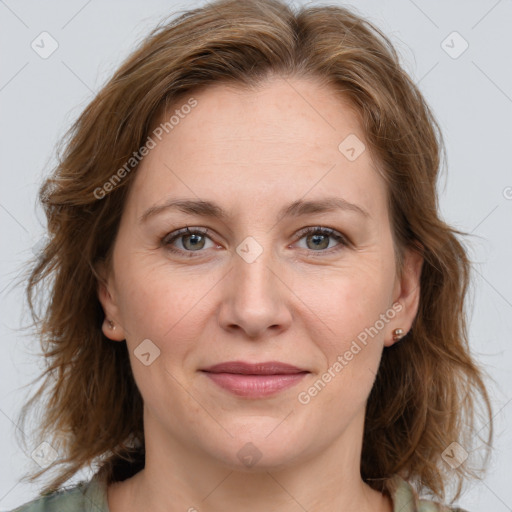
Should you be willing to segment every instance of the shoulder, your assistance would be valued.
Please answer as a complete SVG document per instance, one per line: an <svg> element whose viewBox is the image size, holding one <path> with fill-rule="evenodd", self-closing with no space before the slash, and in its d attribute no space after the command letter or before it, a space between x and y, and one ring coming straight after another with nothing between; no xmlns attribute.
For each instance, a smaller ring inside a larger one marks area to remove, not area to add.
<svg viewBox="0 0 512 512"><path fill-rule="evenodd" d="M389 481L387 487L393 503L393 510L404 512L467 512L466 510L456 507L452 508L438 502L419 498L417 493L412 485L396 474Z"/></svg>
<svg viewBox="0 0 512 512"><path fill-rule="evenodd" d="M458 507L452 508L434 501L423 500L419 500L418 512L467 512L466 510Z"/></svg>
<svg viewBox="0 0 512 512"><path fill-rule="evenodd" d="M453 508L446 506L434 501L423 500L419 500L418 512L467 512L467 511L458 507Z"/></svg>
<svg viewBox="0 0 512 512"><path fill-rule="evenodd" d="M106 486L95 477L88 481L82 481L72 487L49 493L41 496L26 503L11 511L12 512L109 512L106 491Z"/></svg>

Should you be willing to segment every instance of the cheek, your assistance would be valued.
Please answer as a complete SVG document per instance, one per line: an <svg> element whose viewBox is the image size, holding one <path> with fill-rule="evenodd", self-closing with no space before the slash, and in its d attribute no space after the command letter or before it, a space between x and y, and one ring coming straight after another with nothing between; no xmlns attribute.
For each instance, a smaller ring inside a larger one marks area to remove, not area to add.
<svg viewBox="0 0 512 512"><path fill-rule="evenodd" d="M311 330L314 325L317 333L312 339L322 340L330 348L329 353L335 350L341 350L362 332L371 327L390 306L393 276L382 264L369 265L348 266L319 279L310 277L295 280L294 291L302 300L307 307L302 308L301 316L307 319ZM320 331L325 336L319 336Z"/></svg>
<svg viewBox="0 0 512 512"><path fill-rule="evenodd" d="M180 346L190 346L189 340L193 338L198 327L197 317L205 303L204 296L215 283L212 273L199 277L191 271L184 272L170 271L166 264L153 263L145 265L142 261L135 261L131 264L127 263L122 272L126 278L119 289L119 302L128 342L133 348L144 339L149 338L162 348L172 340L173 350L178 351Z"/></svg>
<svg viewBox="0 0 512 512"><path fill-rule="evenodd" d="M130 278L123 283L122 291L121 313L126 334L126 342L130 355L131 365L135 380L145 401L155 408L164 401L171 401L176 407L183 398L181 387L173 377L181 372L183 363L196 346L201 332L201 326L197 319L201 298L205 293L204 289L200 290L191 285L191 280L184 279L177 275L170 276L164 268L157 269L154 264L150 272L141 267L125 270ZM137 354L141 354L141 342L148 339L158 348L159 352L148 344L150 355L159 354L149 366L140 363ZM157 390L165 390L164 394Z"/></svg>
<svg viewBox="0 0 512 512"><path fill-rule="evenodd" d="M322 404L327 408L343 411L350 416L362 407L366 401L373 385L380 363L387 323L380 319L384 318L389 322L391 316L386 317L389 293L384 288L386 284L375 275L371 280L352 278L340 279L338 283L331 283L328 294L317 294L318 300L312 310L321 312L317 315L309 314L309 337L314 341L322 355L323 363L317 376L320 381L313 385L314 389L304 390L318 406Z"/></svg>
<svg viewBox="0 0 512 512"><path fill-rule="evenodd" d="M305 392L305 400L311 399L318 405L322 404L328 409L334 408L350 415L363 406L367 399L373 385L382 354L386 323L380 318L388 311L392 277L376 265L371 272L371 265L360 268L351 267L347 272L334 274L328 282L308 288L310 292L308 305L314 313L303 311L301 316L308 319L304 325L308 325L309 337L314 341L322 355L323 362L314 385Z"/></svg>

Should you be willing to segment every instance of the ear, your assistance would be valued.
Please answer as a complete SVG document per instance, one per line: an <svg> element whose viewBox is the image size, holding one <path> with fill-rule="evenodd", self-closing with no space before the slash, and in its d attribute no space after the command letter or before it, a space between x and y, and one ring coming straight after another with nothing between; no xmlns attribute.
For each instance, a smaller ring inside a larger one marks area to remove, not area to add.
<svg viewBox="0 0 512 512"><path fill-rule="evenodd" d="M402 337L410 331L418 310L420 298L420 284L421 272L424 260L423 254L423 247L419 248L407 248L404 252L403 271L401 277L397 276L393 295L395 298L392 304L400 304L401 308L395 317L393 321L389 323L390 329L401 328L404 333ZM393 334L391 333L385 338L384 345L388 347L399 341L393 339Z"/></svg>
<svg viewBox="0 0 512 512"><path fill-rule="evenodd" d="M115 297L116 297L113 279L109 272L107 272L106 266L104 261L100 261L94 266L99 277L97 287L98 298L103 308L105 318L102 327L102 331L106 337L114 341L125 341L125 333L120 321L121 316L119 310Z"/></svg>

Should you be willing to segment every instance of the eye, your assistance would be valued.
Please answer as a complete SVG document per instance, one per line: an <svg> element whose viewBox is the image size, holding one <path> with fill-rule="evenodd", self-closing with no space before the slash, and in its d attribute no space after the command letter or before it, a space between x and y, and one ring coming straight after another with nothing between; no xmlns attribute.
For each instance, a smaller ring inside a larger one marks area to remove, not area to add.
<svg viewBox="0 0 512 512"><path fill-rule="evenodd" d="M348 240L342 235L336 231L330 228L321 227L317 226L318 227L311 227L305 228L298 233L296 240L300 240L305 239L306 245L305 249L313 252L328 253L334 252L348 246L349 244ZM339 245L333 247L329 245L332 239L337 241ZM334 249L328 251L323 249Z"/></svg>
<svg viewBox="0 0 512 512"><path fill-rule="evenodd" d="M211 248L215 245L211 239L207 236L208 228L191 228L187 227L168 234L161 241L162 245L171 252L188 257L194 257L203 249ZM304 228L296 235L295 240L299 241L304 238L306 241L306 250L323 254L337 251L349 246L349 241L342 235L333 229L324 227L317 226ZM338 244L332 247L330 243L333 238ZM205 244L209 240L213 244L209 247ZM180 246L176 247L175 241L179 241Z"/></svg>
<svg viewBox="0 0 512 512"><path fill-rule="evenodd" d="M212 240L206 236L208 229L196 228L190 229L187 227L171 233L162 239L162 243L168 250L172 252L186 255L188 257L196 256L192 253L199 252L205 248L206 240ZM181 248L174 247L174 243L178 239L180 242Z"/></svg>

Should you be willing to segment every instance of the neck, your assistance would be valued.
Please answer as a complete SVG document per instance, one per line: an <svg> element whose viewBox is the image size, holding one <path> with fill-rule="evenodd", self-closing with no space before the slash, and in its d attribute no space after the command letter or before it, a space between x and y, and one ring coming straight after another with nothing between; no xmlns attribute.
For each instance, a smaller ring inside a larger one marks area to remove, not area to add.
<svg viewBox="0 0 512 512"><path fill-rule="evenodd" d="M245 466L236 458L225 457L224 461L210 457L195 446L185 445L175 439L169 440L149 418L144 428L153 434L146 437L146 463L144 469L131 478L110 487L108 491L109 512L139 512L150 509L154 512L184 511L233 512L241 510L245 512L259 512L263 510L286 512L301 510L315 511L392 512L390 499L372 489L362 481L359 470L362 441L354 442L353 432L361 432L363 418L356 418L349 426L346 432L335 443L326 442L325 450L319 451L317 446L294 451L298 454L286 463L277 463L270 457L263 456L251 467ZM266 446L264 455L270 452L270 446Z"/></svg>

